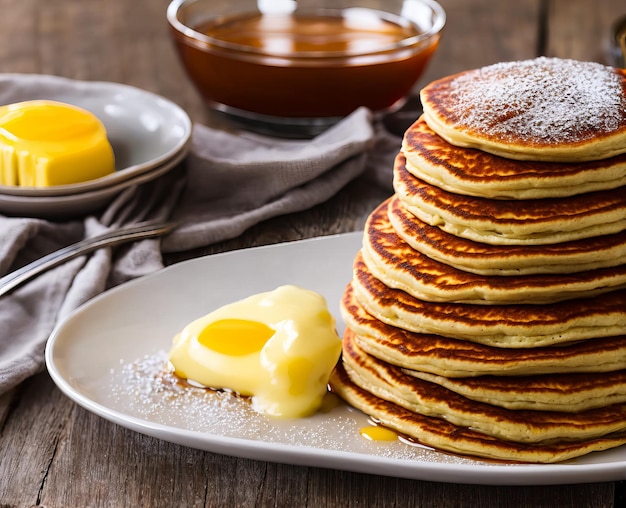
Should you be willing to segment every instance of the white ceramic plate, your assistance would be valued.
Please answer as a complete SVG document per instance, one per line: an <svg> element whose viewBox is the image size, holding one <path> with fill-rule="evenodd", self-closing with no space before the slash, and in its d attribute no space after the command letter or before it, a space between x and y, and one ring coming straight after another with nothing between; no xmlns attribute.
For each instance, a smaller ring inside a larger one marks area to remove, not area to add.
<svg viewBox="0 0 626 508"><path fill-rule="evenodd" d="M18 196L42 197L77 194L113 186L125 180L136 177L165 163L188 149L192 128L191 120L182 108L162 97L137 88L117 83L82 81L47 75L13 74L0 74L0 104L39 99L55 100L79 106L95 114L104 124L115 155L116 171L111 175L81 183L44 188L20 187L0 185L0 194Z"/></svg>
<svg viewBox="0 0 626 508"><path fill-rule="evenodd" d="M191 447L246 458L442 482L501 485L563 484L623 480L626 476L626 447L592 454L578 460L556 465L499 464L455 456L400 442L370 442L360 436L359 429L369 424L365 415L344 405L308 418L284 421L271 419L253 412L242 400L197 389L175 389L155 376L174 335L187 323L219 306L255 293L290 283L318 291L326 297L332 312L338 317L340 296L351 275L352 260L361 243L361 232L215 255L178 264L105 293L78 310L54 331L47 346L46 361L50 374L61 390L80 405L107 419L139 432ZM345 327L339 321L339 333Z"/></svg>

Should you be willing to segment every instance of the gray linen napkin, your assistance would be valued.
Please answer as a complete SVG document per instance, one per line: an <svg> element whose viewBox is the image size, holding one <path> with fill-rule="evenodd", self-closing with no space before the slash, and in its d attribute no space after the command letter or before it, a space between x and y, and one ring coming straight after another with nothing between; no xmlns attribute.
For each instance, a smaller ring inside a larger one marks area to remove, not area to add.
<svg viewBox="0 0 626 508"><path fill-rule="evenodd" d="M171 218L182 225L163 241L163 252L191 249L236 236L252 225L270 217L305 209L327 200L348 182L364 171L367 152L375 139L369 112L365 109L359 109L339 124L310 141L279 140L250 134L237 134L212 130L201 125L195 127L192 149L187 162L187 188Z"/></svg>
<svg viewBox="0 0 626 508"><path fill-rule="evenodd" d="M391 188L391 161L400 144L400 139L375 133L369 111L360 109L315 139L306 141L280 140L248 134L232 134L195 124L190 154L182 165L152 182L125 190L101 213L65 222L52 222L40 219L0 217L0 275L7 273L49 252L112 228L118 228L146 220L171 218L181 225L165 239L144 240L113 249L103 249L55 268L0 299L0 393L7 391L43 368L45 342L55 326L66 316L86 301L109 288L163 267L161 253L185 250L235 237L251 226L268 218L309 208L330 198L350 181L367 170L372 172L376 181ZM372 157L373 150L382 152Z"/></svg>

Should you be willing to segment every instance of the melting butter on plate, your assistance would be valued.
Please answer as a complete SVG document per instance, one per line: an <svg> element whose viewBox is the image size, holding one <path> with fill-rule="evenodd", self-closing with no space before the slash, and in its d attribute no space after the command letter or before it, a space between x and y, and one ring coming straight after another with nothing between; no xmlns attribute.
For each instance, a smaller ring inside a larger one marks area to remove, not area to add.
<svg viewBox="0 0 626 508"><path fill-rule="evenodd" d="M14 186L45 187L78 183L102 177L114 172L114 154L108 139L104 124L93 114L81 108L60 102L44 100L34 100L0 106L0 184Z"/></svg>
<svg viewBox="0 0 626 508"><path fill-rule="evenodd" d="M341 341L335 330L335 321L327 308L325 299L318 293L287 284L269 292L257 294L225 306L187 325L174 339L169 358L178 376L214 389L229 389L246 396L251 396L253 407L257 410L272 416L290 418L310 415L319 409L326 394L329 376L339 357L341 350Z"/></svg>

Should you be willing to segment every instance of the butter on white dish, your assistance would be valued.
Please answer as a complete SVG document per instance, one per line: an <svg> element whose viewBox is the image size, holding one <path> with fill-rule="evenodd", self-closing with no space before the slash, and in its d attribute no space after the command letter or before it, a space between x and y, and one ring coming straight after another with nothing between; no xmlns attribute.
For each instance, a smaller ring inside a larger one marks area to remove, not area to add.
<svg viewBox="0 0 626 508"><path fill-rule="evenodd" d="M304 417L318 410L326 393L329 376L339 357L341 350L341 341L335 330L335 320L328 310L325 299L318 293L287 284L269 292L258 294L224 306L189 324L175 337L169 358L178 376L214 389L229 389L245 396L252 396L252 405L258 411L277 417Z"/></svg>
<svg viewBox="0 0 626 508"><path fill-rule="evenodd" d="M94 114L81 108L60 102L44 100L34 100L0 106L0 184L14 186L45 187L78 183L105 176L115 171L114 153L107 137L105 126Z"/></svg>

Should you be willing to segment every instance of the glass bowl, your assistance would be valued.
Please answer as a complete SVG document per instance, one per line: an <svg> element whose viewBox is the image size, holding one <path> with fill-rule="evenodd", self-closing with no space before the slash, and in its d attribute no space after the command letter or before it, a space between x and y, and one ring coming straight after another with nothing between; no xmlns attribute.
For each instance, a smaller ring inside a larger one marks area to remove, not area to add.
<svg viewBox="0 0 626 508"><path fill-rule="evenodd" d="M188 76L209 107L250 128L275 134L313 135L364 105L376 114L392 111L401 106L435 51L445 22L445 11L435 0L377 0L367 1L333 0L173 0L167 10L167 17L178 53Z"/></svg>

